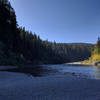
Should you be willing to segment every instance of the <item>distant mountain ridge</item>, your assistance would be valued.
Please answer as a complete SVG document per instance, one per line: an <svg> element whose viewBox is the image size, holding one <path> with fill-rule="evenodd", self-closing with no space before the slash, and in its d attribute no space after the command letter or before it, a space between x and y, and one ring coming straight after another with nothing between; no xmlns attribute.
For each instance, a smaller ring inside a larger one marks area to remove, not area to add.
<svg viewBox="0 0 100 100"><path fill-rule="evenodd" d="M73 42L73 43L60 43L60 44L71 44L71 45L96 45L92 43L76 42L75 43ZM59 43L58 43L59 44Z"/></svg>

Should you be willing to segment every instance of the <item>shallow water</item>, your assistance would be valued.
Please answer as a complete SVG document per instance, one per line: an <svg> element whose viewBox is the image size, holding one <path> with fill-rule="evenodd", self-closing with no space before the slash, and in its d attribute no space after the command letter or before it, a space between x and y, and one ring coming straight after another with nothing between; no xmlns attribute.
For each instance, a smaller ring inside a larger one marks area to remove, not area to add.
<svg viewBox="0 0 100 100"><path fill-rule="evenodd" d="M78 75L81 76L79 75L84 76L88 78L96 79L100 79L100 67L90 66L75 66L77 65L72 66L70 65L64 64L62 65L49 65L50 68L57 69L60 71L58 72L65 73L74 73L74 75Z"/></svg>

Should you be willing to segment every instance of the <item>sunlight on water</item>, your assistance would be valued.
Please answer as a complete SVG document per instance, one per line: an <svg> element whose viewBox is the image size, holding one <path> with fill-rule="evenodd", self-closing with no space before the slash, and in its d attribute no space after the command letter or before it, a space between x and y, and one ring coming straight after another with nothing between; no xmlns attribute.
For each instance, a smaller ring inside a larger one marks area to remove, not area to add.
<svg viewBox="0 0 100 100"><path fill-rule="evenodd" d="M100 79L100 67L95 67L91 68L93 69L93 77L97 79Z"/></svg>
<svg viewBox="0 0 100 100"><path fill-rule="evenodd" d="M87 76L87 78L98 79L100 79L100 67L90 66L78 66L74 65L76 66L73 66L69 65L71 66L67 65L51 65L53 66L49 66L55 69L57 69L62 73L68 73L66 72L70 73L74 73L80 75Z"/></svg>

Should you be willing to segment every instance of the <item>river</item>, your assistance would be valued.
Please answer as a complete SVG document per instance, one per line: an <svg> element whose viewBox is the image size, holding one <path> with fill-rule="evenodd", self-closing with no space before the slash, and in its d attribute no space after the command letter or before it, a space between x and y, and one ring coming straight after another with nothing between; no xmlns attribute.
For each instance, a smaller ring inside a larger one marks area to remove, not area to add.
<svg viewBox="0 0 100 100"><path fill-rule="evenodd" d="M47 68L54 69L52 73L51 71L44 76L32 77L34 76L30 75L22 73L10 72L4 71L0 71L0 100L100 100L100 69L92 66L71 66L64 64L60 65L44 65L44 67ZM57 70L59 71L56 71ZM84 76L86 77L83 77Z"/></svg>
<svg viewBox="0 0 100 100"><path fill-rule="evenodd" d="M63 74L72 73L74 75L78 76L82 76L86 78L96 79L100 79L100 67L92 66L78 66L80 65L76 66L78 65L72 65L63 64L59 65L45 65L49 67L49 68L56 69L61 73L58 74Z"/></svg>

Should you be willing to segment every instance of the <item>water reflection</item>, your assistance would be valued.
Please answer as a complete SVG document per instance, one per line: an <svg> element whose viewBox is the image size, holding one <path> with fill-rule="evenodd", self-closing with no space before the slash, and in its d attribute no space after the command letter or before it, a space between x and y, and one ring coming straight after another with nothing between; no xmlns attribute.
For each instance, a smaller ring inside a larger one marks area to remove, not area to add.
<svg viewBox="0 0 100 100"><path fill-rule="evenodd" d="M93 69L93 77L96 79L100 79L100 67L98 67L94 66Z"/></svg>
<svg viewBox="0 0 100 100"><path fill-rule="evenodd" d="M100 67L92 66L79 66L75 65L71 66L72 65L68 66L70 65L51 65L53 66L49 66L51 67L58 70L63 73L75 73L76 75L87 76L87 78L98 79L100 79Z"/></svg>
<svg viewBox="0 0 100 100"><path fill-rule="evenodd" d="M37 77L46 75L50 74L48 75L56 75L57 72L57 75L60 74L64 73L65 74L63 75L67 75L65 73L69 74L67 73L74 73L74 75L85 76L87 77L85 78L100 79L100 67L92 66L80 66L74 65L76 66L62 65L46 65L46 69L45 70L45 66L42 70L41 67L36 67L38 66L34 67L36 69L30 68L32 67L26 68L28 67L24 68L10 69L9 69L5 71L13 72L17 72L29 74L36 77L37 75ZM59 72L61 73L58 73Z"/></svg>

